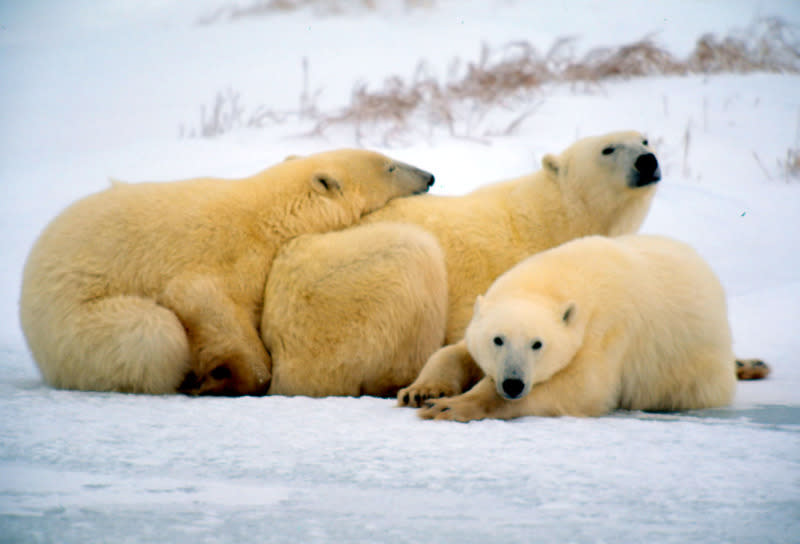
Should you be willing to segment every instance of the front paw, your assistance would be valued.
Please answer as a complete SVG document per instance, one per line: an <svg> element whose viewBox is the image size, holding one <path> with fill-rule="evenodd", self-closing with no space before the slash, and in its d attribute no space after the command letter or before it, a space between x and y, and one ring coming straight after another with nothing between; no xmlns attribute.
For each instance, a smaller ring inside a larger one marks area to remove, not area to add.
<svg viewBox="0 0 800 544"><path fill-rule="evenodd" d="M439 399L445 397L450 397L458 393L455 387L442 383L419 384L415 383L406 388L401 389L398 393L397 397L398 405L418 408L423 406L428 401L432 399Z"/></svg>
<svg viewBox="0 0 800 544"><path fill-rule="evenodd" d="M475 420L485 419L488 415L486 411L479 402L463 398L463 395L458 397L446 398L432 400L428 400L417 414L423 419L446 420L464 422Z"/></svg>

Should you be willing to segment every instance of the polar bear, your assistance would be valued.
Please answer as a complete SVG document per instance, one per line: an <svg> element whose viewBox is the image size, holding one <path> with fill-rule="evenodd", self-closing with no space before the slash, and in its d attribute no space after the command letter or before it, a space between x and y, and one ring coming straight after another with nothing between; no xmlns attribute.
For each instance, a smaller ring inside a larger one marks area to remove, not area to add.
<svg viewBox="0 0 800 544"><path fill-rule="evenodd" d="M288 160L252 176L235 180L203 178L167 183L117 183L70 206L47 226L32 248L25 265L20 300L20 319L27 342L46 382L58 388L149 393L264 394L269 383L271 362L257 331L262 309L264 288L272 260L281 244L300 234L343 228L357 222L364 214L375 210L393 198L427 191L435 178L429 173L372 151L343 149Z"/></svg>
<svg viewBox="0 0 800 544"><path fill-rule="evenodd" d="M446 348L449 357L473 358L486 376L468 392L456 397L429 400L419 414L424 418L464 421L487 418L508 419L523 416L599 416L617 409L663 411L689 410L724 406L732 400L736 384L731 335L723 287L707 263L688 245L665 237L637 235L614 238L591 236L530 257L501 276L475 304L475 311L462 342Z"/></svg>
<svg viewBox="0 0 800 544"><path fill-rule="evenodd" d="M261 326L276 369L269 390L271 394L299 394L318 397L336 395L393 397L401 385L407 385L415 379L422 363L444 343L447 303L447 277L442 249L432 234L417 226L387 222L354 227L324 235L305 235L292 240L282 248L271 269L267 290L270 307L263 310L271 322Z"/></svg>
<svg viewBox="0 0 800 544"><path fill-rule="evenodd" d="M646 216L661 175L658 161L646 138L638 132L628 131L581 139L560 154L543 156L542 169L532 174L484 187L459 197L422 195L396 200L364 218L361 226L336 233L305 236L280 251L267 283L261 334L273 361L273 382L268 393L290 395L346 395L368 391L389 395L410 383L404 378L417 375L427 359L440 345L460 341L471 316L475 297L484 292L499 275L528 256L578 237L594 234L617 235L635 232ZM430 350L412 342L382 341L391 325L401 331L414 326ZM462 389L480 378L480 369L458 365L455 379ZM438 321L418 317L429 312L428 305L415 302L433 299L446 306L446 317ZM439 264L424 263L424 254L435 257L424 230L440 245L443 259ZM411 281L417 268L425 279L446 273L447 293L442 296L439 282ZM371 235L378 242L386 233L383 222L402 223L391 228L392 244L382 249L379 242L367 243ZM407 260L393 249L404 236L406 250L414 245L414 256ZM317 288L334 277L337 284L336 299ZM364 376L381 385L380 390L364 386ZM325 384L323 376L331 376L335 368L336 380ZM380 296L379 305L364 303ZM426 391L412 391L412 396L426 395ZM432 338L443 338L437 347Z"/></svg>

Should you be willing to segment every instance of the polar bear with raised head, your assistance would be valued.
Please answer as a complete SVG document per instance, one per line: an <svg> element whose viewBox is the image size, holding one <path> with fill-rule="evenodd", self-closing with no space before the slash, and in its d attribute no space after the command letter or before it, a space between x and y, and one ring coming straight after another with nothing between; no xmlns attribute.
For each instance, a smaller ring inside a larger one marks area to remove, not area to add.
<svg viewBox="0 0 800 544"><path fill-rule="evenodd" d="M730 403L737 384L724 288L707 263L688 245L665 237L637 235L614 238L594 236L577 240L529 258L502 275L477 302L463 341L446 348L448 357L474 360L485 375L471 390L459 396L428 400L419 414L424 418L465 421L487 418L508 419L523 416L599 416L617 409L663 411L676 411L718 407Z"/></svg>
<svg viewBox="0 0 800 544"><path fill-rule="evenodd" d="M518 178L485 186L464 196L419 195L393 201L363 219L360 226L335 233L303 236L280 250L267 283L261 329L262 338L273 359L273 380L269 394L324 396L364 394L391 396L411 382L437 347L461 340L475 300L498 276L528 256L579 237L595 234L617 235L635 232L646 216L661 176L658 161L646 138L636 131L626 131L584 138L557 155L545 154L541 170ZM453 375L405 391L413 400L455 392L480 379L480 370L473 364L450 369Z"/></svg>

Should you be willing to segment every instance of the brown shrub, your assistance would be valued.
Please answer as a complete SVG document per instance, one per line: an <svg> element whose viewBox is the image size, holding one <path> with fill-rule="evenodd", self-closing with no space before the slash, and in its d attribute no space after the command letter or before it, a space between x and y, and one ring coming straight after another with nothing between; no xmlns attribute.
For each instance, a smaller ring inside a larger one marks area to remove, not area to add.
<svg viewBox="0 0 800 544"><path fill-rule="evenodd" d="M796 148L787 150L786 158L782 165L788 182L789 179L800 179L800 148Z"/></svg>
<svg viewBox="0 0 800 544"><path fill-rule="evenodd" d="M491 109L513 110L530 101L530 96L546 84L563 82L596 84L613 79L664 75L707 74L728 72L743 73L758 71L800 73L800 41L796 27L779 18L757 20L747 31L719 39L711 34L702 36L689 56L683 61L655 44L650 37L623 46L594 48L578 58L574 38L559 38L544 55L527 41L515 41L496 49L482 43L477 60L464 64L460 58L451 59L445 78L434 75L426 62L420 61L411 77L389 76L375 89L363 81L355 83L348 104L336 111L321 112L315 105L320 90L311 96L308 90L309 70L307 60L303 58L304 86L300 110L291 112L275 112L261 106L246 117L235 92L218 93L209 115L202 109L199 136L214 137L240 125L258 127L282 122L291 117L315 121L312 133L319 134L336 125L353 125L358 139L369 129L383 130L385 142L410 130L412 117L415 126L446 127L451 135L481 139L498 134L511 134L531 114L531 109L511 120L502 130L479 129L482 120ZM271 0L260 4L275 9L285 4L297 7L317 0ZM375 3L364 0L364 5Z"/></svg>
<svg viewBox="0 0 800 544"><path fill-rule="evenodd" d="M238 20L296 11L308 8L313 10L317 15L328 16L341 15L361 11L373 11L377 9L379 0L255 0L243 6L231 3L198 18L197 25L209 25L227 21L234 22ZM424 7L430 7L434 0L404 0L403 5L409 10Z"/></svg>
<svg viewBox="0 0 800 544"><path fill-rule="evenodd" d="M701 37L686 62L688 71L702 73L719 73L724 72L745 73L757 71L798 73L800 66L800 41L797 36L797 29L779 18L767 18L756 22L748 32L732 35L719 39L715 36L708 34Z"/></svg>

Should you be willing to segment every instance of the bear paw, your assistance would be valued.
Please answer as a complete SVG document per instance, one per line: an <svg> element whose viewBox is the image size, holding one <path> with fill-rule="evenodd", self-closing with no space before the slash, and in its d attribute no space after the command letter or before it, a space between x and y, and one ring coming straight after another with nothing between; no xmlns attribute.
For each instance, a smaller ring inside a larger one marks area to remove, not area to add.
<svg viewBox="0 0 800 544"><path fill-rule="evenodd" d="M202 395L235 396L249 395L256 396L266 395L270 385L271 377L266 362L256 357L239 354L229 354L225 356L215 357L208 350L202 354L206 356L202 362L193 364L193 368L188 371L183 381L178 388L178 392L192 396Z"/></svg>
<svg viewBox="0 0 800 544"><path fill-rule="evenodd" d="M424 407L417 413L422 419L445 420L464 422L483 419L490 417L482 403L472 399L464 398L463 396L459 396L426 401Z"/></svg>
<svg viewBox="0 0 800 544"><path fill-rule="evenodd" d="M445 397L450 397L459 393L455 387L445 384L439 383L418 385L415 383L408 387L400 390L397 395L398 405L418 408L423 406L425 402L431 399L439 399Z"/></svg>
<svg viewBox="0 0 800 544"><path fill-rule="evenodd" d="M736 365L736 372L738 380L750 380L763 379L767 377L771 370L769 366L761 360L757 359L738 359L735 361Z"/></svg>

